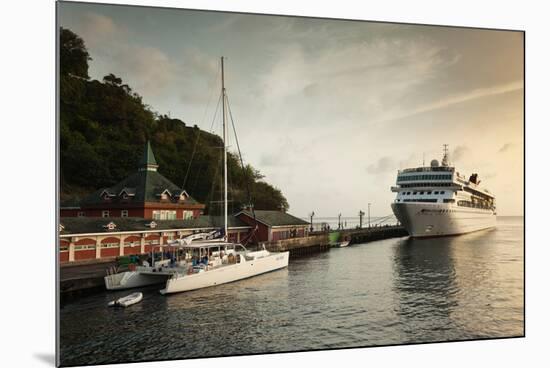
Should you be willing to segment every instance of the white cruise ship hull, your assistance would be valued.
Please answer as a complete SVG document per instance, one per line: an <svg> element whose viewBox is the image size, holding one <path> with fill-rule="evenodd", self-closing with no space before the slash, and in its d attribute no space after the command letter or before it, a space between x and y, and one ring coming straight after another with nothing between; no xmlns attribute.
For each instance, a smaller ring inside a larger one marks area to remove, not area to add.
<svg viewBox="0 0 550 368"><path fill-rule="evenodd" d="M491 210L457 206L452 204L415 202L409 203L392 203L392 209L396 217L412 237L427 237L456 235L468 233L496 227L496 214Z"/></svg>
<svg viewBox="0 0 550 368"><path fill-rule="evenodd" d="M166 287L160 291L163 294L175 293L189 291L219 285L244 279L283 268L288 266L289 252L284 252L280 253L273 253L268 256L235 264L228 265L202 272L188 275L180 275L171 278L166 281Z"/></svg>

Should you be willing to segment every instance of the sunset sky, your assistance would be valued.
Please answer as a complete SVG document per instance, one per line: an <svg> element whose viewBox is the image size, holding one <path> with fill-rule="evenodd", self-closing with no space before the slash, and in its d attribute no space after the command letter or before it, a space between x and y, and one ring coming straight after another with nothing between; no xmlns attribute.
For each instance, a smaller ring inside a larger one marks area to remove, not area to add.
<svg viewBox="0 0 550 368"><path fill-rule="evenodd" d="M219 57L226 56L226 85L244 159L262 172L268 182L280 188L289 201L290 213L303 218L313 210L320 216L354 216L370 202L373 217L391 214L392 191L398 169L421 165L424 155L427 164L433 158L441 159L443 143L450 144L451 161L462 174L478 173L484 187L496 194L498 215L523 215L523 34L518 32L331 20L85 4L59 3L58 19L61 26L72 30L83 38L91 56L89 76L97 80L112 72L135 90L154 111L176 117L209 131L219 91Z"/></svg>

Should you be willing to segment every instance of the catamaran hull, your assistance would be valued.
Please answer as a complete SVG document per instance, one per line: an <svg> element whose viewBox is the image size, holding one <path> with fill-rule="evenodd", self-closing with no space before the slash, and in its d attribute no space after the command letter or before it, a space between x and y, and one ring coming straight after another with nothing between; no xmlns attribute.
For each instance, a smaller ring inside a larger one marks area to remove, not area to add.
<svg viewBox="0 0 550 368"><path fill-rule="evenodd" d="M248 278L287 267L288 266L289 252L281 252L262 258L222 267L204 272L172 278L167 280L165 289L159 290L163 294L168 294L189 291L219 285Z"/></svg>
<svg viewBox="0 0 550 368"><path fill-rule="evenodd" d="M105 284L106 290L121 290L135 288L164 283L171 275L163 274L152 275L150 274L144 274L137 271L128 271L110 275L104 277Z"/></svg>
<svg viewBox="0 0 550 368"><path fill-rule="evenodd" d="M496 227L496 215L493 211L475 208L461 207L450 204L428 203L392 203L391 207L396 217L405 228L411 237L429 237L458 235Z"/></svg>

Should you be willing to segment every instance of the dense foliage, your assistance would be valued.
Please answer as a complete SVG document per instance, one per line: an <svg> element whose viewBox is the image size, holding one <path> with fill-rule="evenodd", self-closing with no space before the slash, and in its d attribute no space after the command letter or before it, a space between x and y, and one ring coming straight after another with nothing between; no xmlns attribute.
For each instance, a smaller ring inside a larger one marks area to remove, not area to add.
<svg viewBox="0 0 550 368"><path fill-rule="evenodd" d="M196 126L189 127L181 120L157 114L142 102L142 98L118 77L112 74L105 76L102 81L90 80L88 73L89 54L82 39L68 29L60 29L60 126L61 200L75 200L99 188L113 185L136 170L145 143L149 138L159 166L159 172L178 185L183 187L197 200L206 204L211 213L218 213L216 201L221 200L222 164L222 139L218 136L201 130ZM265 182L260 172L249 165L242 169L235 154L229 154L228 162L229 172L229 188L232 210L239 210L245 203L249 203L248 188L250 188L252 201L256 209L288 209L288 203L280 190Z"/></svg>

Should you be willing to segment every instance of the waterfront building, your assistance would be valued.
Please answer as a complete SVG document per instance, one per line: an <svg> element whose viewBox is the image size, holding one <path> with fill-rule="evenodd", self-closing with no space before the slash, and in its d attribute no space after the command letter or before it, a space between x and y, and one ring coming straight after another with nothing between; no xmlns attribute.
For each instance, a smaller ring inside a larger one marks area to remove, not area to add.
<svg viewBox="0 0 550 368"><path fill-rule="evenodd" d="M112 259L121 256L146 254L151 252L153 248L158 252L164 251L169 241L181 238L199 232L207 232L220 229L223 225L222 217L206 216L184 220L155 220L139 218L107 218L69 217L60 219L59 231L60 263L79 261L94 261ZM231 242L241 242L250 232L251 226L231 215L228 225L228 237Z"/></svg>
<svg viewBox="0 0 550 368"><path fill-rule="evenodd" d="M105 218L132 217L157 220L169 220L198 218L203 212L205 205L198 202L187 193L184 189L179 187L158 172L158 165L149 142L147 142L141 159L138 166L138 170L115 185L107 188L101 188L77 203L62 203L60 210L61 217L101 217Z"/></svg>
<svg viewBox="0 0 550 368"><path fill-rule="evenodd" d="M81 217L65 217L60 219L59 231L60 263L80 261L89 262L107 260L122 256L147 254L153 250L161 252L167 248L170 241L183 238L194 233L218 230L223 227L223 218L219 216L202 216L196 218L169 220L159 220L130 217L125 218ZM252 243L269 242L304 237L308 236L309 223L292 215L279 211L256 210L254 213L244 210L228 218L228 242L240 243L247 239ZM249 236L254 228L254 236Z"/></svg>
<svg viewBox="0 0 550 368"><path fill-rule="evenodd" d="M253 212L249 210L244 210L234 215L239 219L253 228L257 225L257 228L254 239L259 242L274 241L307 236L310 224L308 222L282 211L266 210L256 210Z"/></svg>
<svg viewBox="0 0 550 368"><path fill-rule="evenodd" d="M80 261L100 261L128 255L138 255L150 253L153 247L156 251L164 251L169 241L181 238L194 233L218 230L224 226L221 217L203 215L204 205L196 201L183 189L173 183L158 172L158 165L149 142L147 142L137 171L113 186L99 189L79 202L71 204L62 204L59 233L60 263ZM253 212L244 210L228 218L228 241L238 243L246 239L253 243L281 240L307 236L309 223L281 211L258 210ZM252 229L256 229L254 236L250 236Z"/></svg>

